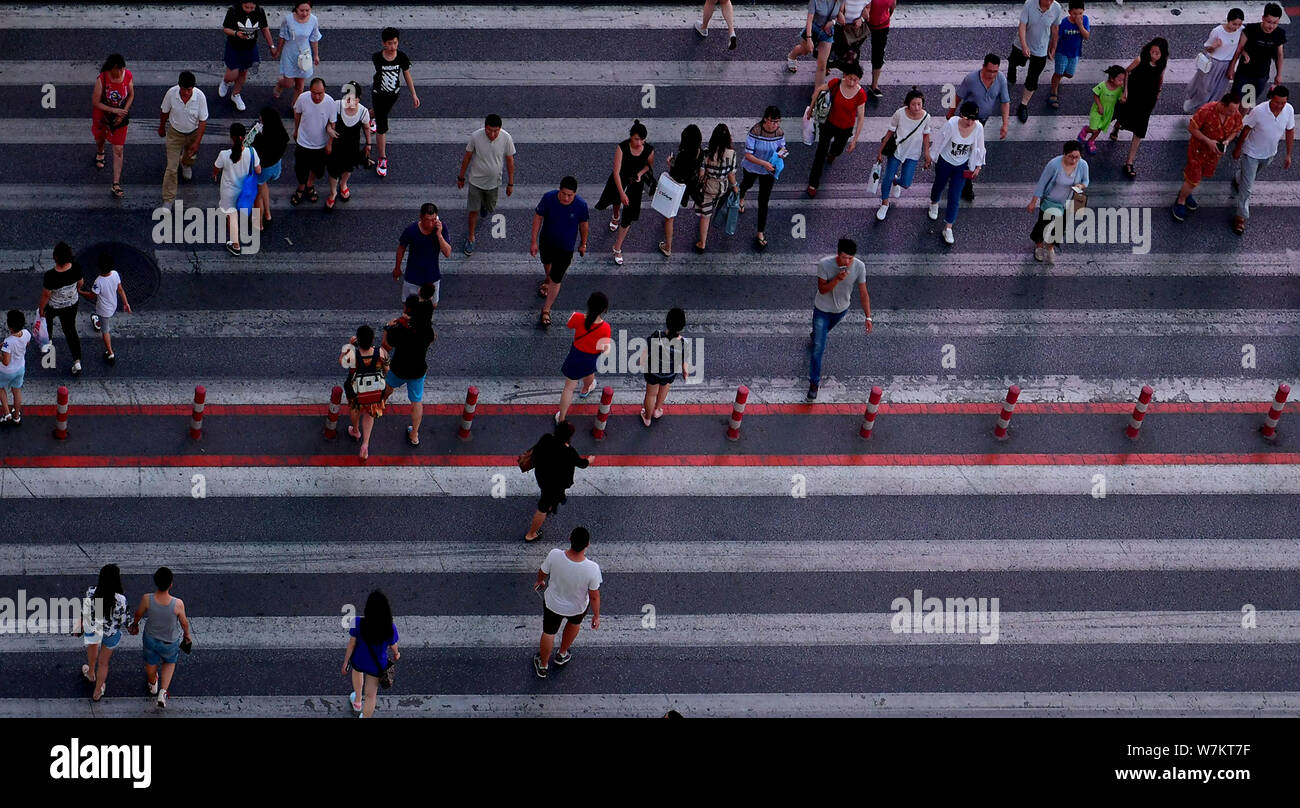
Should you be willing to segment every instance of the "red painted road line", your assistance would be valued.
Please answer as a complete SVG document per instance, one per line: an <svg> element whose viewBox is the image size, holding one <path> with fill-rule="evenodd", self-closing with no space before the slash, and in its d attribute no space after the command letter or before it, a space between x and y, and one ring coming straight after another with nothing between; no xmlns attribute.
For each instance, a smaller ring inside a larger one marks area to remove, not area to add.
<svg viewBox="0 0 1300 808"><path fill-rule="evenodd" d="M630 467L879 466L909 466L1118 465L1141 466L1185 465L1281 465L1300 464L1300 453L1255 452L1191 454L1169 453L1110 453L932 454L730 455L599 455L598 465ZM238 467L349 467L361 465L356 455L203 455L6 457L1 465L11 468ZM515 455L465 455L373 456L366 466L447 467L508 467L517 464Z"/></svg>
<svg viewBox="0 0 1300 808"><path fill-rule="evenodd" d="M1000 402L985 403L881 403L881 415L990 415L999 412ZM1130 402L1046 402L1017 404L1016 414L1069 415L1128 414L1134 405ZM307 405L207 405L204 416L324 416L328 408L327 402ZM1151 411L1166 414L1261 414L1267 412L1269 402L1155 402ZM77 405L74 401L70 408L72 415L95 416L190 416L193 405ZM749 404L746 415L862 415L864 403L824 404ZM475 415L552 415L556 410L555 404L479 404ZM670 404L667 409L670 414L697 416L730 416L732 404ZM424 406L424 416L461 416L463 404L440 404ZM639 415L639 404L614 404L611 414L620 416ZM570 416L595 416L597 405L584 404L571 407ZM54 405L37 405L23 408L28 415L53 416ZM409 413L410 405L402 404L386 407L386 413L404 415Z"/></svg>

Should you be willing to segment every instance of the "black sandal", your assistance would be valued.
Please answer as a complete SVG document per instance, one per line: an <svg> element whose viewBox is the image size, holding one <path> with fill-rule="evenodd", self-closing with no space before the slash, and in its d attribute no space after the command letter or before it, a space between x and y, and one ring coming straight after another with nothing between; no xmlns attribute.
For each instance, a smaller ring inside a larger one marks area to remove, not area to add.
<svg viewBox="0 0 1300 808"><path fill-rule="evenodd" d="M303 190L295 190L289 201L292 206L298 206L303 200Z"/></svg>
<svg viewBox="0 0 1300 808"><path fill-rule="evenodd" d="M96 168L101 170L105 168L106 162L106 153L102 152L96 153L95 160L94 160Z"/></svg>
<svg viewBox="0 0 1300 808"><path fill-rule="evenodd" d="M305 197L308 201L314 203L319 201L319 195L314 187L315 186L308 186L306 190Z"/></svg>
<svg viewBox="0 0 1300 808"><path fill-rule="evenodd" d="M117 199L122 199L124 196L124 192L120 183L113 183L111 186L111 195Z"/></svg>
<svg viewBox="0 0 1300 808"><path fill-rule="evenodd" d="M1123 171L1125 176L1129 179L1132 180L1136 179L1137 173L1133 164L1129 163L1124 165Z"/></svg>
<svg viewBox="0 0 1300 808"><path fill-rule="evenodd" d="M763 236L756 236L756 243L760 251L761 250L765 250L768 245L767 239Z"/></svg>

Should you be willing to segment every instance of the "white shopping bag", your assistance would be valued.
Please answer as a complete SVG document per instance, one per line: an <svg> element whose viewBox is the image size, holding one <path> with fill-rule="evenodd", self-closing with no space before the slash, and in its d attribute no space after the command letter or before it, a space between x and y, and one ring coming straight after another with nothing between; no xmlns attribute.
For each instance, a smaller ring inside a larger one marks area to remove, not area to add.
<svg viewBox="0 0 1300 808"><path fill-rule="evenodd" d="M811 146L815 145L815 131L816 127L811 115L811 108L807 107L802 120L802 141L804 145Z"/></svg>
<svg viewBox="0 0 1300 808"><path fill-rule="evenodd" d="M684 195L685 185L678 182L665 172L659 179L652 202L652 208L667 218L672 218L677 215Z"/></svg>

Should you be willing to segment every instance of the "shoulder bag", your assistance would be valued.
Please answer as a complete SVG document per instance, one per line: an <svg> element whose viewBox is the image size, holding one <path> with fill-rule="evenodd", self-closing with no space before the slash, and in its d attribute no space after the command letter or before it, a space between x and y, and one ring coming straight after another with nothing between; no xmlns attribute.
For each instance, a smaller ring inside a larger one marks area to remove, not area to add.
<svg viewBox="0 0 1300 808"><path fill-rule="evenodd" d="M900 140L895 132L893 137L881 148L880 153L887 158L895 156L897 146L909 139L928 123L930 117L928 112L920 123L919 122L915 128Z"/></svg>
<svg viewBox="0 0 1300 808"><path fill-rule="evenodd" d="M387 667L381 664L372 646L363 637L359 628L358 629L357 641L365 645L380 672L377 678L380 687L386 689L391 688L394 680L394 675L395 661L390 660Z"/></svg>

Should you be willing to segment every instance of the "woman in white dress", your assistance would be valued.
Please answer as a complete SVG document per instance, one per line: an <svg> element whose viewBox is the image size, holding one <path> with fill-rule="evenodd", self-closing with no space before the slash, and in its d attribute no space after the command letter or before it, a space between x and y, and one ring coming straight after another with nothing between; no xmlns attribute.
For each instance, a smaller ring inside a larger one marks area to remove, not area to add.
<svg viewBox="0 0 1300 808"><path fill-rule="evenodd" d="M1183 107L1185 112L1193 113L1206 103L1217 100L1227 91L1229 80L1226 74L1232 59L1236 52L1244 23L1244 14L1241 9L1234 8L1229 11L1226 22L1213 29L1206 41L1201 52L1208 57L1208 71L1202 71L1199 63L1187 90ZM1203 64L1204 60L1198 55L1197 60Z"/></svg>

